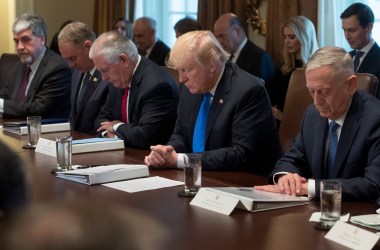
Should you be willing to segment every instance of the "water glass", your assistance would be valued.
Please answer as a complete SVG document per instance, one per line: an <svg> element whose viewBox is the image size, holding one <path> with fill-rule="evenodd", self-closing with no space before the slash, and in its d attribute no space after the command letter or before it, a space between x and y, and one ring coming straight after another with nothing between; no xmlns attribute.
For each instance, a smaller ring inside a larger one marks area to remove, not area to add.
<svg viewBox="0 0 380 250"><path fill-rule="evenodd" d="M340 219L341 211L341 206L342 186L340 181L334 180L324 180L320 182L320 195L321 217L321 226L327 229L332 227L336 221Z"/></svg>
<svg viewBox="0 0 380 250"><path fill-rule="evenodd" d="M56 145L57 165L57 171L64 171L71 170L72 160L72 139L71 135L66 137L57 137L56 140Z"/></svg>
<svg viewBox="0 0 380 250"><path fill-rule="evenodd" d="M40 138L41 132L41 117L39 116L28 116L27 119L28 138L28 146L32 147L30 148L35 148L37 145L38 139Z"/></svg>

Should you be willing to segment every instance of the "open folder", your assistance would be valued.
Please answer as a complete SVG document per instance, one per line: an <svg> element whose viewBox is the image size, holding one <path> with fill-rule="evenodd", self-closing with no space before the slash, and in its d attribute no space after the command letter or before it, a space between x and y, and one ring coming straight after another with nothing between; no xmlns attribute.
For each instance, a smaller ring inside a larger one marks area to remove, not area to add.
<svg viewBox="0 0 380 250"><path fill-rule="evenodd" d="M254 212L287 207L303 205L307 204L310 198L301 196L295 196L277 193L274 193L256 190L252 187L215 187L211 188L204 188L208 191L219 193L225 195L231 196L240 199L236 207L242 209L249 211Z"/></svg>
<svg viewBox="0 0 380 250"><path fill-rule="evenodd" d="M118 164L114 165L108 165L92 167L81 169L72 170L63 172L57 172L56 175L59 178L90 185L111 182L119 181L124 180L145 177L149 176L149 171L148 167L144 165L126 164Z"/></svg>

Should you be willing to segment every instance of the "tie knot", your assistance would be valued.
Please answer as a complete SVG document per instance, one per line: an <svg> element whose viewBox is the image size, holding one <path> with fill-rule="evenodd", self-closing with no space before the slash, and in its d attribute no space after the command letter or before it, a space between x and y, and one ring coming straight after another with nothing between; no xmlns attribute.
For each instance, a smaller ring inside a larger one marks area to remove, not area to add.
<svg viewBox="0 0 380 250"><path fill-rule="evenodd" d="M365 52L358 50L357 50L355 54L355 58L356 56L359 60L365 53Z"/></svg>
<svg viewBox="0 0 380 250"><path fill-rule="evenodd" d="M331 121L329 125L330 129L330 132L334 132L338 129L340 125L334 121Z"/></svg>

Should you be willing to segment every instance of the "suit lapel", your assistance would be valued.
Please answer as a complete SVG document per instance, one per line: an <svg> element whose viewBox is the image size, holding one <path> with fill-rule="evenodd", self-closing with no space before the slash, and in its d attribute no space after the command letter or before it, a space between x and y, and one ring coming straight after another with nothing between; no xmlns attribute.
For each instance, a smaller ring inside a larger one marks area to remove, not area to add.
<svg viewBox="0 0 380 250"><path fill-rule="evenodd" d="M140 62L135 72L132 77L129 95L128 98L129 98L128 103L128 120L129 122L133 122L132 115L133 109L134 111L133 106L135 105L135 101L137 96L138 91L139 93L139 88L143 77L146 65L146 60L149 60L142 57L141 58Z"/></svg>
<svg viewBox="0 0 380 250"><path fill-rule="evenodd" d="M91 78L90 79L90 84L87 88L82 100L82 104L80 108L79 106L79 113L82 111L85 105L91 97L94 92L99 84L101 80L100 72L96 70L95 71Z"/></svg>
<svg viewBox="0 0 380 250"><path fill-rule="evenodd" d="M25 98L25 102L28 102L31 97L35 92L35 90L37 87L37 83L41 83L40 79L42 76L45 70L45 68L48 62L49 62L50 54L48 53L55 53L53 52L49 52L49 50L47 49L44 56L43 57L31 82L26 96Z"/></svg>
<svg viewBox="0 0 380 250"><path fill-rule="evenodd" d="M337 177L339 171L343 166L344 162L348 155L354 140L360 127L360 123L359 121L361 116L362 104L359 100L359 97L357 93L354 94L351 105L348 111L342 128L340 137L337 148L336 157L334 164L334 168L333 177Z"/></svg>
<svg viewBox="0 0 380 250"><path fill-rule="evenodd" d="M207 141L212 128L214 124L216 119L223 108L226 102L228 101L229 93L231 90L232 76L233 70L231 64L232 63L226 63L225 69L222 77L218 85L212 102L207 120L206 129L206 147L207 145Z"/></svg>

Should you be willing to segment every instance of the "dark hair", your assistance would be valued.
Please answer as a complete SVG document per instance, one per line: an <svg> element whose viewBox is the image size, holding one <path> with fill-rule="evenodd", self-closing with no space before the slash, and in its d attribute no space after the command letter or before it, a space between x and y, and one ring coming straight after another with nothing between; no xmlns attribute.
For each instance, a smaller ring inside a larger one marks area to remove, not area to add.
<svg viewBox="0 0 380 250"><path fill-rule="evenodd" d="M374 23L374 15L370 7L364 4L360 3L355 3L350 6L341 14L340 18L343 19L347 18L353 15L356 15L358 19L360 24L363 28L367 27L369 23Z"/></svg>
<svg viewBox="0 0 380 250"><path fill-rule="evenodd" d="M174 26L174 30L178 31L179 33L184 34L188 32L198 30L202 30L202 27L200 23L193 19L189 17L185 17L185 18L179 20Z"/></svg>

